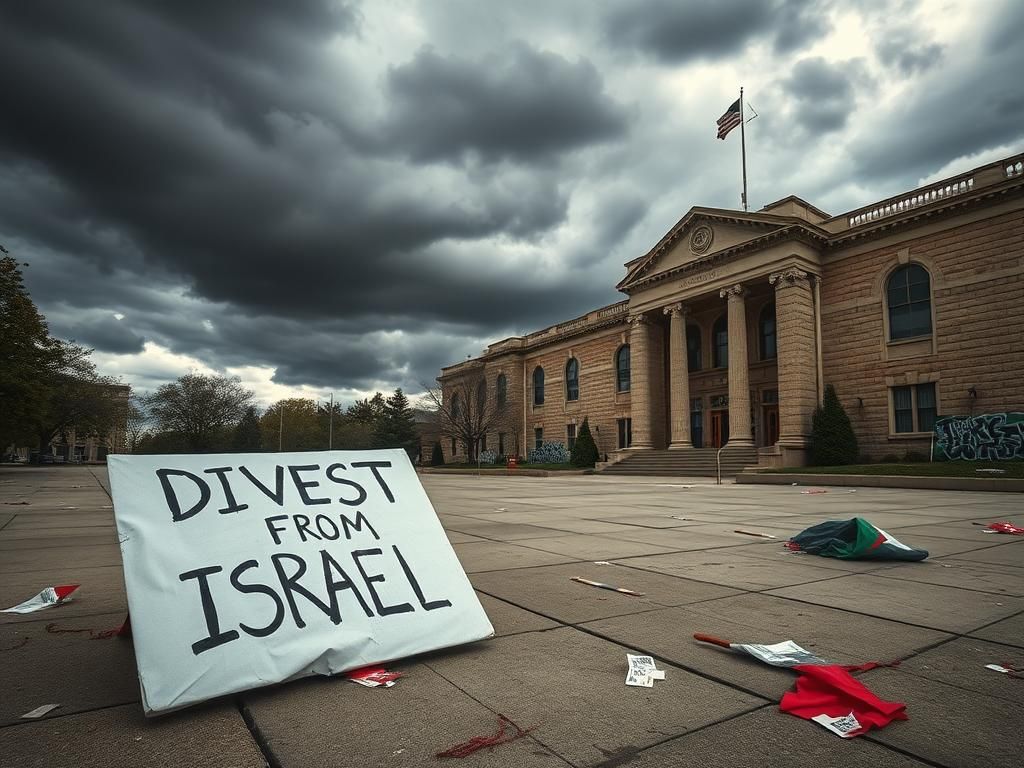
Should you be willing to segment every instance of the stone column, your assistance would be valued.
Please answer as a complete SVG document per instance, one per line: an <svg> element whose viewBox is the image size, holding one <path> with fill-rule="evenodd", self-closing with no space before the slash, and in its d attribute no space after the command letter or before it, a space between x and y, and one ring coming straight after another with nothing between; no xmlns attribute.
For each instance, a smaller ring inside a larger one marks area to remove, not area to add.
<svg viewBox="0 0 1024 768"><path fill-rule="evenodd" d="M810 275L799 268L790 268L770 275L769 281L776 289L776 325L778 358L779 422L780 433L778 445L782 453L782 466L806 464L808 447L810 440L812 415L817 403L817 375L814 305Z"/></svg>
<svg viewBox="0 0 1024 768"><path fill-rule="evenodd" d="M670 449L691 447L689 413L689 403L690 397L686 337L686 308L680 303L675 303L664 308L663 312L670 316L669 351L671 432L670 437Z"/></svg>
<svg viewBox="0 0 1024 768"><path fill-rule="evenodd" d="M745 290L740 284L721 290L720 296L728 300L728 342L729 428L730 435L728 445L738 447L753 447L751 428L748 357L746 312L745 307Z"/></svg>
<svg viewBox="0 0 1024 768"><path fill-rule="evenodd" d="M650 337L652 329L650 321L643 315L630 316L630 359L631 377L630 394L632 429L632 449L653 449L652 432L650 358Z"/></svg>

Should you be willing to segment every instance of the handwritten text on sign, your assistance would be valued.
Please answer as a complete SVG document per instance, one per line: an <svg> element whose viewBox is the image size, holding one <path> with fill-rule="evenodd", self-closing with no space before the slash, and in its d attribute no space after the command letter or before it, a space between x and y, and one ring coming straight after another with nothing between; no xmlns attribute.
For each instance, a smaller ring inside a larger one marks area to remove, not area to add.
<svg viewBox="0 0 1024 768"><path fill-rule="evenodd" d="M190 456L111 456L109 465L144 700L147 712L177 708L214 696L311 674L328 674L486 637L493 632L403 451Z"/></svg>

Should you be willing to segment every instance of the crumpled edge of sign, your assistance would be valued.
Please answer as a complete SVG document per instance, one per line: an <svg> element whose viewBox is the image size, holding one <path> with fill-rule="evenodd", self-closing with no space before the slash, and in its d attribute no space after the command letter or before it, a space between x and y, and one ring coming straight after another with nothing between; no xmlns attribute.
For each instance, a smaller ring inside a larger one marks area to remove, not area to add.
<svg viewBox="0 0 1024 768"><path fill-rule="evenodd" d="M0 610L3 613L25 614L35 612L71 601L70 595L81 586L77 584L68 585L48 586L36 595L21 603L10 608Z"/></svg>

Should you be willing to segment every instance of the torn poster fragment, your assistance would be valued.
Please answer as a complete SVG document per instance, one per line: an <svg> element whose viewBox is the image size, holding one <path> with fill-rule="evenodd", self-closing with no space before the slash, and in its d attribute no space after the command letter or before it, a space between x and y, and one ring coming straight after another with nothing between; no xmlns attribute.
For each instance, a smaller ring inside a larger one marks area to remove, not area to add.
<svg viewBox="0 0 1024 768"><path fill-rule="evenodd" d="M401 673L390 671L382 667L367 667L350 671L345 675L348 680L367 687L390 687L394 686L396 680L401 677Z"/></svg>
<svg viewBox="0 0 1024 768"><path fill-rule="evenodd" d="M823 665L829 663L790 640L774 644L746 644L734 643L709 635L696 632L693 636L696 640L748 654L769 665L783 667L792 667L804 664L814 664Z"/></svg>
<svg viewBox="0 0 1024 768"><path fill-rule="evenodd" d="M47 587L31 598L19 604L7 609L0 610L5 613L25 614L34 612L71 601L70 595L81 585L73 584Z"/></svg>

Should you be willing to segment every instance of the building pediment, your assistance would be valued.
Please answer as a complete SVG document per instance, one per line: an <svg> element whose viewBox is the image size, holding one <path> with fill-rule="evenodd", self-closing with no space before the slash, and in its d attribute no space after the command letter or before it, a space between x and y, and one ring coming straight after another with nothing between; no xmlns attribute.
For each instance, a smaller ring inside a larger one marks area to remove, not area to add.
<svg viewBox="0 0 1024 768"><path fill-rule="evenodd" d="M702 261L746 243L791 226L795 222L792 217L760 213L752 213L706 208L692 208L646 255L627 263L627 275L616 287L621 291L627 292L639 284L647 282L661 273L677 271L694 262Z"/></svg>

